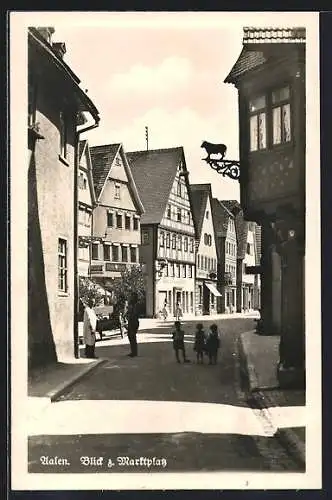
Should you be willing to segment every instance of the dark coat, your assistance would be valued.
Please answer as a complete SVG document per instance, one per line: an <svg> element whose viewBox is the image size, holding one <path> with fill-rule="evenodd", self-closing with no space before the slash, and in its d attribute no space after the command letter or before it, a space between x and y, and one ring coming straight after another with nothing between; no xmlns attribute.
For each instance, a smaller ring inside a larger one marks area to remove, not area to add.
<svg viewBox="0 0 332 500"><path fill-rule="evenodd" d="M206 342L206 348L207 352L212 353L216 353L218 349L220 346L220 341L217 331L216 333L210 332Z"/></svg>
<svg viewBox="0 0 332 500"><path fill-rule="evenodd" d="M174 350L175 349L184 349L184 331L182 330L177 330L172 333L173 343Z"/></svg>
<svg viewBox="0 0 332 500"><path fill-rule="evenodd" d="M203 330L198 330L200 331L196 331L195 337L194 350L197 352L203 352L205 347L205 334Z"/></svg>

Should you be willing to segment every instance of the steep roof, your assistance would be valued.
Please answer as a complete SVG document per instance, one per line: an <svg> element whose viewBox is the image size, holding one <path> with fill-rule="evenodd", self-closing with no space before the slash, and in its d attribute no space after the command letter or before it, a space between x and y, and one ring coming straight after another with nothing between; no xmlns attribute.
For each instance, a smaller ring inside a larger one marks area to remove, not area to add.
<svg viewBox="0 0 332 500"><path fill-rule="evenodd" d="M100 198L103 188L111 170L116 155L120 152L123 160L123 164L127 175L129 187L137 208L141 216L144 212L144 207L136 186L128 160L127 156L121 143L120 143L106 145L96 146L89 148L91 157L93 181L97 200Z"/></svg>
<svg viewBox="0 0 332 500"><path fill-rule="evenodd" d="M95 192L98 200L112 165L115 157L120 147L120 143L116 144L112 144L90 147L90 152L92 163L92 169Z"/></svg>
<svg viewBox="0 0 332 500"><path fill-rule="evenodd" d="M215 233L220 233L221 237L226 237L227 233L229 218L233 218L233 216L223 203L219 200L213 197L212 202L212 208Z"/></svg>
<svg viewBox="0 0 332 500"><path fill-rule="evenodd" d="M243 48L237 60L224 81L226 83L235 83L241 76L250 71L255 69L265 63L269 58L263 50L276 44L282 48L290 44L304 44L306 35L305 28L271 28L269 27L265 28L245 27L243 30Z"/></svg>
<svg viewBox="0 0 332 500"><path fill-rule="evenodd" d="M141 219L141 224L151 224L160 223L164 215L166 207L179 163L182 159L184 171L186 168L183 149L182 147L171 148L144 151L128 152L127 156L133 176L136 185L144 206L145 212Z"/></svg>
<svg viewBox="0 0 332 500"><path fill-rule="evenodd" d="M191 195L193 210L193 217L195 221L197 229L197 237L200 238L201 236L202 227L204 218L207 201L208 197L212 200L212 193L210 184L191 184L190 187Z"/></svg>

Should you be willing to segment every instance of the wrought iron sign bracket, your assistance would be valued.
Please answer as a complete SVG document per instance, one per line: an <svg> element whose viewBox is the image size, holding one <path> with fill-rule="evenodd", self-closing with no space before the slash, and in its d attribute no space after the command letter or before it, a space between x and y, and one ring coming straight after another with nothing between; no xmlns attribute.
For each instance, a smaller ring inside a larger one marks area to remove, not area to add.
<svg viewBox="0 0 332 500"><path fill-rule="evenodd" d="M201 160L205 161L210 167L218 173L224 176L227 176L234 180L240 180L240 162L238 161L218 159L205 158Z"/></svg>

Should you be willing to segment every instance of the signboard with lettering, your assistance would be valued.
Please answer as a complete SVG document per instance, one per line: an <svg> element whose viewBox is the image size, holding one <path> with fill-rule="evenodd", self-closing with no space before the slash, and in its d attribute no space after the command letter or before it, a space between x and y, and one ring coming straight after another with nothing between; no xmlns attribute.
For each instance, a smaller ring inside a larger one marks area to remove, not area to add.
<svg viewBox="0 0 332 500"><path fill-rule="evenodd" d="M125 270L127 266L126 264L122 263L106 263L105 268L106 271L111 272L120 272Z"/></svg>

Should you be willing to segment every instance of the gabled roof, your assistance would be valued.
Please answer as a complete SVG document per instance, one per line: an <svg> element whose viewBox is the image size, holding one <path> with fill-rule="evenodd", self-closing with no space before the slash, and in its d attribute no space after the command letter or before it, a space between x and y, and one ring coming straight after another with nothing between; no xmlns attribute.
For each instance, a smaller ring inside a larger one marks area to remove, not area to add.
<svg viewBox="0 0 332 500"><path fill-rule="evenodd" d="M113 144L90 147L90 152L92 163L93 178L97 199L99 199L100 195L110 171L111 168L116 155L120 147L120 143Z"/></svg>
<svg viewBox="0 0 332 500"><path fill-rule="evenodd" d="M183 162L184 171L187 172L185 161L183 147L175 147L171 148L144 151L128 152L127 156L133 176L136 185L144 206L145 212L141 219L141 224L159 224L164 216L171 189L173 185L179 163Z"/></svg>
<svg viewBox="0 0 332 500"><path fill-rule="evenodd" d="M205 212L208 198L210 197L211 203L212 206L212 193L210 184L191 184L190 187L192 201L193 215L193 219L195 220L197 231L197 235L198 239L200 239Z"/></svg>
<svg viewBox="0 0 332 500"><path fill-rule="evenodd" d="M110 175L114 160L118 153L121 154L124 166L128 179L129 186L137 208L140 214L144 214L144 206L139 195L125 151L121 143L120 143L105 145L90 147L90 152L92 164L92 172L97 201L99 201L107 179Z"/></svg>

